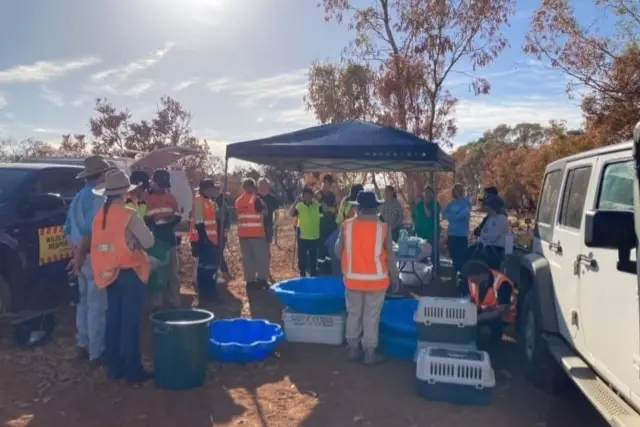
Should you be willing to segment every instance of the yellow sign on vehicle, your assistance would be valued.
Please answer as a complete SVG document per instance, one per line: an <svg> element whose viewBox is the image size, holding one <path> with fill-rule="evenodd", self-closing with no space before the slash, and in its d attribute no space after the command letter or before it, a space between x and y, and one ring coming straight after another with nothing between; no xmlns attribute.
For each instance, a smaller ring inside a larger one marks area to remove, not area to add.
<svg viewBox="0 0 640 427"><path fill-rule="evenodd" d="M64 234L63 226L54 226L52 227L46 227L38 229L39 239L39 264L40 266L72 258L72 248L66 240Z"/></svg>

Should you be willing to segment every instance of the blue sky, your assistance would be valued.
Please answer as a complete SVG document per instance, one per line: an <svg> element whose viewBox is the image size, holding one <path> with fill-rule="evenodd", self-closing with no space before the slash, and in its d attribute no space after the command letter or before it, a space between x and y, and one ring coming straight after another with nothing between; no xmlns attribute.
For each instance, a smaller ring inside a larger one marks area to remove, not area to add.
<svg viewBox="0 0 640 427"><path fill-rule="evenodd" d="M118 106L128 107L137 119L151 117L161 95L171 95L194 113L192 123L196 136L210 140L215 153L223 153L224 143L266 136L312 125L316 121L303 107L307 68L313 60L336 59L351 37L344 27L326 23L316 0L57 0L0 0L0 137L33 138L56 142L66 132L89 133L88 122L96 96L105 96ZM525 121L546 123L551 119L566 120L571 127L580 126L579 100L570 100L565 96L563 76L523 55L521 49L528 17L538 1L528 0L513 19L512 26L507 31L512 46L496 62L478 74L490 78L492 89L490 96L474 97L468 90L468 81L453 75L448 86L461 99L455 114L460 130L455 142L462 143L501 123L512 124ZM584 17L593 14L589 0L576 0Z"/></svg>

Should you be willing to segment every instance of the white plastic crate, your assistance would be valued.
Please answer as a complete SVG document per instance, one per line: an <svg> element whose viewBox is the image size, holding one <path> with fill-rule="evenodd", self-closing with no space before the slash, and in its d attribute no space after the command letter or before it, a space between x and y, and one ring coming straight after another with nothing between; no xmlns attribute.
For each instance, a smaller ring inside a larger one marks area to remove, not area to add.
<svg viewBox="0 0 640 427"><path fill-rule="evenodd" d="M495 385L495 377L488 353L475 350L458 350L434 347L430 347L420 350L416 365L416 376L418 380L418 394L426 399L453 403L486 405L490 403L492 389Z"/></svg>
<svg viewBox="0 0 640 427"><path fill-rule="evenodd" d="M416 311L413 318L418 327L419 341L458 344L468 344L476 341L477 333L477 309L474 303L467 299L457 298L421 297Z"/></svg>
<svg viewBox="0 0 640 427"><path fill-rule="evenodd" d="M345 332L345 322L346 314L320 315L313 315L301 313L297 313L286 308L283 312L283 320L285 335L288 341L293 342L313 343L324 344L339 345L343 343Z"/></svg>
<svg viewBox="0 0 640 427"><path fill-rule="evenodd" d="M418 356L421 350L426 349L431 347L438 348L442 348L446 349L463 351L478 350L475 342L463 344L440 343L419 341L418 343L414 360L417 361Z"/></svg>

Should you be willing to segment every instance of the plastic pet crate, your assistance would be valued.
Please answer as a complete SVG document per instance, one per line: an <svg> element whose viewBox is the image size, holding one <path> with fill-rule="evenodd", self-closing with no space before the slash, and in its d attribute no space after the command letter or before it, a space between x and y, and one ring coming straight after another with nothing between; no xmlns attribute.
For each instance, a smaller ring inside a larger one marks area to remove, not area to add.
<svg viewBox="0 0 640 427"><path fill-rule="evenodd" d="M341 277L311 277L307 278L298 278L285 281L274 284L270 289L277 297L283 305L298 313L315 314L338 314L346 311L345 292L345 287Z"/></svg>
<svg viewBox="0 0 640 427"><path fill-rule="evenodd" d="M382 333L380 336L380 346L386 355L387 354L389 357L408 360L413 360L416 353L417 342L415 337L407 336L395 336Z"/></svg>
<svg viewBox="0 0 640 427"><path fill-rule="evenodd" d="M419 341L417 344L417 349L415 355L415 360L417 360L419 352L424 349L432 347L437 348L442 348L446 349L464 351L477 350L476 342L472 342L467 344L459 344L441 343L427 342Z"/></svg>
<svg viewBox="0 0 640 427"><path fill-rule="evenodd" d="M416 365L416 375L418 382L417 391L420 396L429 400L471 405L488 405L491 399L491 395L495 382L494 372L491 366L489 355L485 352L472 350L458 350L430 347L419 352Z"/></svg>
<svg viewBox="0 0 640 427"><path fill-rule="evenodd" d="M291 342L296 342L339 345L344 341L345 333L345 314L327 315L313 315L294 312L287 308L283 312L283 321L286 339Z"/></svg>
<svg viewBox="0 0 640 427"><path fill-rule="evenodd" d="M420 297L414 319L418 327L419 341L458 344L468 344L476 341L477 333L477 309L475 304L466 299L456 298Z"/></svg>
<svg viewBox="0 0 640 427"><path fill-rule="evenodd" d="M227 363L246 363L264 360L273 354L278 345L284 338L284 333L281 326L261 319L252 319L237 318L215 321L210 327L210 354L213 359Z"/></svg>

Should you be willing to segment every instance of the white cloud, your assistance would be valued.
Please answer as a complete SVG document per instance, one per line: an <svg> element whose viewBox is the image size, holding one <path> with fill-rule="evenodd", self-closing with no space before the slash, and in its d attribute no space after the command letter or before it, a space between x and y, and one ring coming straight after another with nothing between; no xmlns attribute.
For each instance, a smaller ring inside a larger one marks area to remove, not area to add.
<svg viewBox="0 0 640 427"><path fill-rule="evenodd" d="M292 131L307 127L311 127L319 124L314 115L311 111L306 111L306 109L302 106L298 108L282 110L278 111L273 114L272 119L280 123L287 124L292 126Z"/></svg>
<svg viewBox="0 0 640 427"><path fill-rule="evenodd" d="M41 88L41 97L53 105L59 107L63 107L65 104L64 99L61 93L52 90L43 85Z"/></svg>
<svg viewBox="0 0 640 427"><path fill-rule="evenodd" d="M129 63L121 67L109 69L96 73L91 76L91 80L98 83L108 81L122 82L128 79L132 75L150 68L157 64L176 44L169 42L161 49L159 49L149 56Z"/></svg>
<svg viewBox="0 0 640 427"><path fill-rule="evenodd" d="M184 90L188 88L197 82L197 79L189 79L191 80L186 80L179 83L173 87L174 92L175 91L180 91Z"/></svg>
<svg viewBox="0 0 640 427"><path fill-rule="evenodd" d="M232 95L243 99L240 105L247 106L255 105L259 101L269 101L272 103L281 99L294 98L302 99L306 92L308 73L306 69L293 70L294 71L252 81L239 81L228 78L219 79L211 82L206 86L213 92L229 91Z"/></svg>
<svg viewBox="0 0 640 427"><path fill-rule="evenodd" d="M89 56L71 60L49 61L38 61L29 65L21 65L8 69L0 70L0 83L14 83L37 82L43 82L70 72L85 68L101 62L99 58L93 56Z"/></svg>
<svg viewBox="0 0 640 427"><path fill-rule="evenodd" d="M31 130L35 133L45 134L52 135L61 135L66 134L71 132L67 129L57 128L35 128Z"/></svg>
<svg viewBox="0 0 640 427"><path fill-rule="evenodd" d="M71 105L74 107L79 107L85 104L88 100L87 98L80 97L75 99L71 102Z"/></svg>
<svg viewBox="0 0 640 427"><path fill-rule="evenodd" d="M17 116L14 114L9 112L5 114L5 117L10 120L15 120Z"/></svg>
<svg viewBox="0 0 640 427"><path fill-rule="evenodd" d="M0 93L0 108L2 108L6 106L7 104L6 98ZM7 117L8 115L10 113L7 113Z"/></svg>
<svg viewBox="0 0 640 427"><path fill-rule="evenodd" d="M523 96L519 98L503 98L489 97L484 100L460 100L456 107L455 119L459 129L460 137L471 134L478 135L501 124L514 125L524 122L533 123L538 123L546 125L552 120L560 120L565 122L569 128L580 128L582 121L581 109L577 103L560 98L539 96ZM456 142L469 142L465 140Z"/></svg>
<svg viewBox="0 0 640 427"><path fill-rule="evenodd" d="M129 85L127 83L131 77L151 68L161 61L170 51L176 45L173 43L168 43L161 49L159 49L149 56L131 62L120 67L109 69L93 74L90 79L92 84L87 87L91 92L98 94L105 94L132 97L137 97L151 89L157 83L150 79L144 79Z"/></svg>
<svg viewBox="0 0 640 427"><path fill-rule="evenodd" d="M232 80L228 78L220 78L222 79L217 79L212 81L207 84L207 88L211 91L215 93L219 93L220 92L228 89L232 84Z"/></svg>

